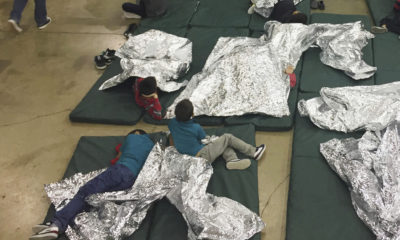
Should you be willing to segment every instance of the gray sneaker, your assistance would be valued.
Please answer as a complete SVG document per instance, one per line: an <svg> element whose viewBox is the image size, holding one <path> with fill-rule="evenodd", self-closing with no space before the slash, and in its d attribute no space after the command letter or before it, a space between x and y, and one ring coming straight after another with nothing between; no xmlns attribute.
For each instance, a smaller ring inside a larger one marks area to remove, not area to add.
<svg viewBox="0 0 400 240"><path fill-rule="evenodd" d="M246 169L251 165L251 161L248 159L233 159L235 160L228 161L226 164L226 168L230 170L242 170Z"/></svg>

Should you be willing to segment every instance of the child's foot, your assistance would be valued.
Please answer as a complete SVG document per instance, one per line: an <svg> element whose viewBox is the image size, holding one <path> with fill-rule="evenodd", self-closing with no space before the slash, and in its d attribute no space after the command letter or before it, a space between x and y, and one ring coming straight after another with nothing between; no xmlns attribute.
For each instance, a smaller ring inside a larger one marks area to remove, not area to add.
<svg viewBox="0 0 400 240"><path fill-rule="evenodd" d="M59 230L57 226L52 225L45 227L42 225L43 227L41 231L33 235L28 239L31 240L46 240L57 239L58 237L58 230ZM33 228L34 229L38 229L40 228L39 226L41 225L38 225Z"/></svg>
<svg viewBox="0 0 400 240"><path fill-rule="evenodd" d="M39 30L41 30L45 28L51 23L52 19L49 17L47 17L47 19L45 23L43 25L39 26L38 27Z"/></svg>
<svg viewBox="0 0 400 240"><path fill-rule="evenodd" d="M125 11L123 11L123 14L125 18L137 19L141 19L141 16L137 14Z"/></svg>
<svg viewBox="0 0 400 240"><path fill-rule="evenodd" d="M37 234L38 233L51 226L51 222L48 222L44 224L40 224L36 225L33 227L32 228L33 233Z"/></svg>
<svg viewBox="0 0 400 240"><path fill-rule="evenodd" d="M250 14L250 15L254 13L255 12L254 8L255 10L255 4L251 4L253 5L248 9L248 14Z"/></svg>
<svg viewBox="0 0 400 240"><path fill-rule="evenodd" d="M387 32L389 30L385 27L379 26L374 26L372 27L371 28L371 32L376 34L383 33Z"/></svg>
<svg viewBox="0 0 400 240"><path fill-rule="evenodd" d="M233 159L235 160L228 161L226 164L226 168L230 170L242 170L246 169L251 165L251 161L248 159Z"/></svg>
<svg viewBox="0 0 400 240"><path fill-rule="evenodd" d="M256 147L256 150L254 156L255 160L259 160L262 156L265 151L266 147L265 144L261 144L260 146Z"/></svg>
<svg viewBox="0 0 400 240"><path fill-rule="evenodd" d="M129 36L133 35L134 31L137 29L137 25L136 23L132 23L132 25L131 23L125 32L124 31L124 36L127 38L129 38Z"/></svg>
<svg viewBox="0 0 400 240"><path fill-rule="evenodd" d="M17 32L22 32L23 30L19 25L14 19L8 19L8 21Z"/></svg>

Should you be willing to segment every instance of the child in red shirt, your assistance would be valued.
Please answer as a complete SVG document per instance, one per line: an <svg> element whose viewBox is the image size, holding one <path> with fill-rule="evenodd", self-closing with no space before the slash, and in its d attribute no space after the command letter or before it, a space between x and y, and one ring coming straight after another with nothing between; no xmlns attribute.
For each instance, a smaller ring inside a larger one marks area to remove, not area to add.
<svg viewBox="0 0 400 240"><path fill-rule="evenodd" d="M162 108L159 101L157 91L157 85L155 77L148 77L146 78L137 78L134 84L135 100L138 105L146 110L148 114L150 114L154 119L158 120L162 120L162 114L161 112Z"/></svg>

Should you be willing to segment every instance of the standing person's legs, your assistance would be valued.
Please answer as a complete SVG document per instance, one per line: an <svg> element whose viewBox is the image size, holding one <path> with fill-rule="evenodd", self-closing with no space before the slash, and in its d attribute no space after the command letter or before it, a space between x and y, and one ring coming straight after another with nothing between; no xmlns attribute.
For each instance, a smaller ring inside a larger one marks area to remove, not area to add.
<svg viewBox="0 0 400 240"><path fill-rule="evenodd" d="M97 193L102 193L106 192L123 190L128 188L132 186L136 178L130 170L125 165L117 164L110 167L105 171L96 177L91 180L79 189L78 193L74 197L64 208L57 212L54 217L52 222L59 228L59 232L64 232L69 224L73 223L73 221L76 215L86 209L88 205L85 201L85 198L90 195Z"/></svg>
<svg viewBox="0 0 400 240"><path fill-rule="evenodd" d="M35 20L38 27L39 27L47 23L47 13L46 4L46 0L35 0Z"/></svg>
<svg viewBox="0 0 400 240"><path fill-rule="evenodd" d="M28 0L14 0L13 7L13 8L10 14L10 19L12 19L16 21L18 23L20 22L22 15L22 13L26 5Z"/></svg>

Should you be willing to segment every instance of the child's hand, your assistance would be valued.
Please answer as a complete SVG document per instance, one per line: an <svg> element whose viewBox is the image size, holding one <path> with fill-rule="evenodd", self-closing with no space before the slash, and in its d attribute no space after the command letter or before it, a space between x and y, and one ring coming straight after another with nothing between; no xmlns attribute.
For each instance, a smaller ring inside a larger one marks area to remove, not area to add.
<svg viewBox="0 0 400 240"><path fill-rule="evenodd" d="M292 74L294 71L294 67L290 65L285 69L285 73L288 74Z"/></svg>

